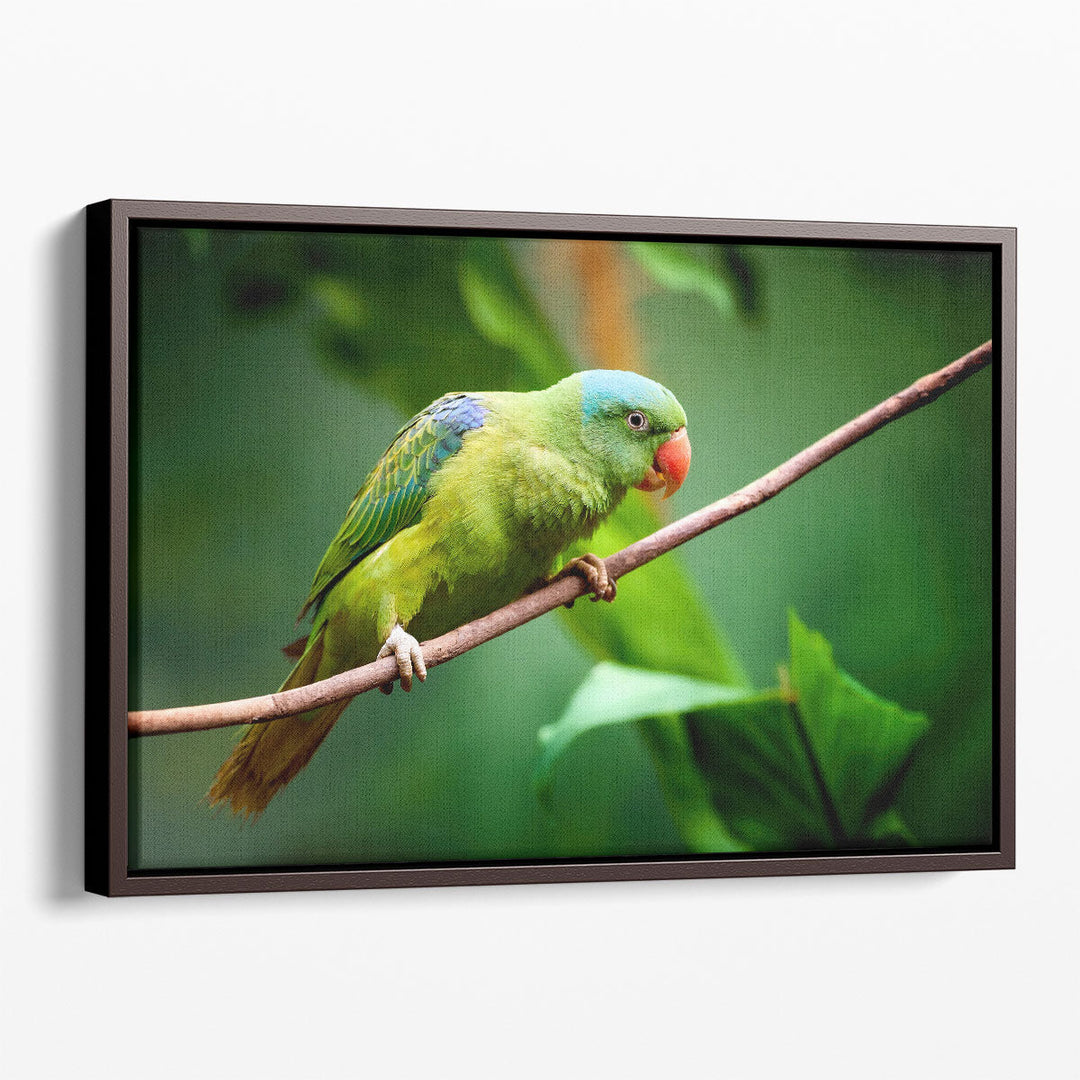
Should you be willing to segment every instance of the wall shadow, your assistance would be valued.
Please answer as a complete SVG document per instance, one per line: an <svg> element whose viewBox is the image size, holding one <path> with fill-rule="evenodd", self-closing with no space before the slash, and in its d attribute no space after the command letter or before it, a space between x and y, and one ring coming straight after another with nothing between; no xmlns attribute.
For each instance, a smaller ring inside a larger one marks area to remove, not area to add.
<svg viewBox="0 0 1080 1080"><path fill-rule="evenodd" d="M49 525L41 542L48 547L46 579L40 583L40 597L52 635L44 645L53 683L44 688L42 721L47 729L45 779L40 795L50 845L45 855L45 894L52 900L83 898L84 758L84 683L86 571L84 546L86 522L85 465L85 399L87 374L85 356L85 215L82 211L61 223L48 235L44 310L48 396L52 419L46 446L50 465L43 473L51 482L46 510Z"/></svg>

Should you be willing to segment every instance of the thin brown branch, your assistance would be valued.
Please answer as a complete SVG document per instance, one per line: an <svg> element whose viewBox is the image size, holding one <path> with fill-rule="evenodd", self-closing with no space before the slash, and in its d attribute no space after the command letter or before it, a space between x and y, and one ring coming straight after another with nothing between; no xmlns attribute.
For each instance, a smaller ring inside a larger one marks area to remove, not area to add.
<svg viewBox="0 0 1080 1080"><path fill-rule="evenodd" d="M886 424L927 404L992 361L992 342L987 342L935 373L926 376L811 445L759 479L728 496L662 528L605 559L609 574L618 578L695 537L763 503L818 466ZM242 724L266 722L351 697L393 680L397 673L395 658L389 657L315 683L290 690L232 702L128 713L129 735L157 734L211 729ZM573 576L560 579L492 613L423 644L423 653L429 670L585 594L587 587L583 579Z"/></svg>

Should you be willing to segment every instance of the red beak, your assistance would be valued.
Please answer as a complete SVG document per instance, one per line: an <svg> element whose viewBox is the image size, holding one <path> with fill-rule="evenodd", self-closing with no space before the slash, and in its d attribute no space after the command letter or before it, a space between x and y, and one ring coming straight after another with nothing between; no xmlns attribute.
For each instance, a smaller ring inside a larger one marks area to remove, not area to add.
<svg viewBox="0 0 1080 1080"><path fill-rule="evenodd" d="M685 426L680 428L665 442L657 449L652 465L640 482L635 485L639 490L653 491L665 486L664 498L668 497L680 488L687 474L691 458L691 448Z"/></svg>

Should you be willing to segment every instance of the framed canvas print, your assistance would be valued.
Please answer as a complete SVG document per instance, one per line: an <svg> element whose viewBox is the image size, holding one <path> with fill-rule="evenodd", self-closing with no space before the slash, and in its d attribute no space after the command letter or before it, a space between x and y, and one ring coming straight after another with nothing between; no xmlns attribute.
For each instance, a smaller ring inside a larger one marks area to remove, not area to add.
<svg viewBox="0 0 1080 1080"><path fill-rule="evenodd" d="M1013 229L116 201L88 207L88 423L87 888L110 895L420 885L988 868L1013 866L1013 725L1015 234Z"/></svg>

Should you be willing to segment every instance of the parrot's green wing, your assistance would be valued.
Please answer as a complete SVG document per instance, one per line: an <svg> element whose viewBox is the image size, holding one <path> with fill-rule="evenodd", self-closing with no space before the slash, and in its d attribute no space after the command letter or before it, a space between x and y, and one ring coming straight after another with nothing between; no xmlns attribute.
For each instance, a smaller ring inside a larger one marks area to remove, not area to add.
<svg viewBox="0 0 1080 1080"><path fill-rule="evenodd" d="M343 525L328 549L317 571L301 617L312 607L316 609L332 586L356 564L402 529L416 522L427 498L430 478L442 462L462 448L464 434L483 425L487 411L480 399L464 394L452 394L440 398L410 420L397 434L386 452L372 471L351 505Z"/></svg>

